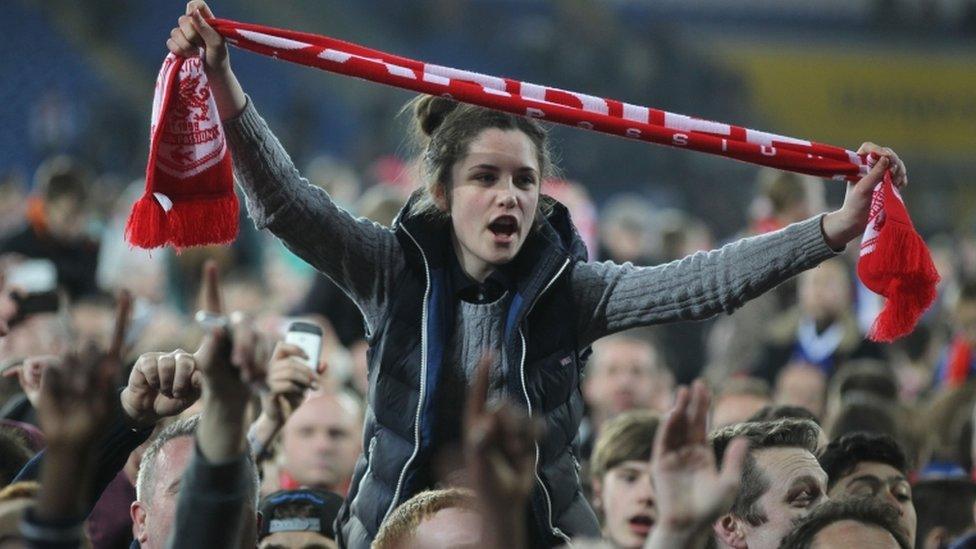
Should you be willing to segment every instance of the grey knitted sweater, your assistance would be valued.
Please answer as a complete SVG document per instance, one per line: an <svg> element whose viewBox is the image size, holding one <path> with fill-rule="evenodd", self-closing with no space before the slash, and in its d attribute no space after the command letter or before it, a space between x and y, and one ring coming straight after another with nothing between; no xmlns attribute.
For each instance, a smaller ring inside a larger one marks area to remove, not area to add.
<svg viewBox="0 0 976 549"><path fill-rule="evenodd" d="M606 335L634 327L669 322L704 319L722 312L729 313L777 284L837 254L824 241L820 215L778 231L733 242L717 250L698 253L657 267L607 262L577 263L572 271L575 304L580 316L575 321L581 348ZM364 317L368 334L383 322L398 273L405 267L405 258L392 229L362 218L356 218L335 204L324 190L309 184L297 171L291 160L250 100L241 115L225 123L237 180L245 195L248 212L259 229L268 228L292 251L338 284L358 306ZM460 364L475 365L483 349L500 347L499 334L504 307L480 307L477 314L465 314L465 304L459 303L449 354Z"/></svg>

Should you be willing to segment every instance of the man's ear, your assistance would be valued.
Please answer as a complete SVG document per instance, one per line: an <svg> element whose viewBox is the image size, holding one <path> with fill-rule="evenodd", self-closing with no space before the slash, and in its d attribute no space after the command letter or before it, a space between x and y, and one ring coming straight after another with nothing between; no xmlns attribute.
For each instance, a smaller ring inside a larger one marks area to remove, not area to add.
<svg viewBox="0 0 976 549"><path fill-rule="evenodd" d="M132 530L133 538L142 545L146 543L148 537L146 529L146 520L147 516L146 509L140 501L134 501L130 506L130 515L132 522Z"/></svg>
<svg viewBox="0 0 976 549"><path fill-rule="evenodd" d="M716 539L721 547L733 549L748 549L748 545L746 544L744 532L742 530L740 521L730 514L726 514L719 518L713 525L713 529Z"/></svg>

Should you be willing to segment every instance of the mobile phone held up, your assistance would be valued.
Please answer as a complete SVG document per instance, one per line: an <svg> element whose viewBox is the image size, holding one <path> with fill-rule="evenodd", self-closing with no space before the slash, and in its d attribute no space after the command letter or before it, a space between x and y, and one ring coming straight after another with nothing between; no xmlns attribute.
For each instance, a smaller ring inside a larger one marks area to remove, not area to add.
<svg viewBox="0 0 976 549"><path fill-rule="evenodd" d="M285 343L291 344L301 348L308 358L303 360L313 371L317 371L322 348L323 333L321 328L317 325L306 321L294 321L290 323L285 336Z"/></svg>

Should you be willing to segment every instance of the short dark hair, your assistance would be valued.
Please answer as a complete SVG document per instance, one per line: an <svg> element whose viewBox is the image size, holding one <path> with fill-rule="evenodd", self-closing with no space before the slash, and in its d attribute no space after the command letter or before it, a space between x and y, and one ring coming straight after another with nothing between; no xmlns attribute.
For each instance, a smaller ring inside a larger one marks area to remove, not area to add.
<svg viewBox="0 0 976 549"><path fill-rule="evenodd" d="M973 506L976 501L976 484L965 478L954 478L952 479L943 479L921 480L912 487L912 497L917 514L916 547L922 547L922 542L932 529L939 527L945 528L950 537L958 537L974 526Z"/></svg>
<svg viewBox="0 0 976 549"><path fill-rule="evenodd" d="M907 477L910 463L901 445L891 436L884 434L861 432L854 432L845 435L831 442L824 450L819 457L820 464L828 476L828 489L833 487L839 479L853 471L860 462L876 462L889 465L897 470Z"/></svg>
<svg viewBox="0 0 976 549"><path fill-rule="evenodd" d="M651 458L653 443L660 421L658 414L645 410L625 412L607 422L603 427L595 443L590 465L590 477L598 480L611 469L626 461L635 460L647 461Z"/></svg>
<svg viewBox="0 0 976 549"><path fill-rule="evenodd" d="M781 540L780 549L810 549L816 537L822 530L835 523L848 520L880 528L892 535L901 549L911 549L912 546L900 524L898 511L891 505L870 497L854 497L841 500L830 500L820 505L803 518L796 522L793 531Z"/></svg>
<svg viewBox="0 0 976 549"><path fill-rule="evenodd" d="M901 438L902 430L899 426L897 416L898 410L889 402L864 395L864 397L844 404L841 408L828 422L827 432L830 439L835 440L849 433L860 432L866 432L886 434L897 440Z"/></svg>
<svg viewBox="0 0 976 549"><path fill-rule="evenodd" d="M65 197L70 197L80 203L86 202L89 196L89 188L92 177L88 169L77 160L68 156L61 155L46 159L38 168L35 174L35 187L38 194L48 201L53 201Z"/></svg>
<svg viewBox="0 0 976 549"><path fill-rule="evenodd" d="M889 366L884 361L873 359L858 359L844 362L838 370L831 381L829 392L833 398L843 400L853 393L865 393L887 401L896 401L898 397L898 383Z"/></svg>
<svg viewBox="0 0 976 549"><path fill-rule="evenodd" d="M749 450L744 463L741 478L741 487L729 512L755 526L765 523L768 519L757 504L758 500L769 488L769 482L758 466L752 454L755 450L780 447L787 448L794 447L804 449L816 456L821 429L813 421L801 419L782 419L777 421L763 422L745 422L721 428L710 436L717 463L721 463L726 449L733 439L743 437L748 440Z"/></svg>
<svg viewBox="0 0 976 549"><path fill-rule="evenodd" d="M747 422L763 422L789 418L810 420L819 425L820 421L814 413L804 407L792 405L775 405L771 404L765 406L748 419Z"/></svg>

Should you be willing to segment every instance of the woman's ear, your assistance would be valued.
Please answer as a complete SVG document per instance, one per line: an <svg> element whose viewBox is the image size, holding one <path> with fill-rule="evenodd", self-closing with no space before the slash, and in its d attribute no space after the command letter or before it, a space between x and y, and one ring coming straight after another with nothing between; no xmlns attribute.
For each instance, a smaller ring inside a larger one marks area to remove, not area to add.
<svg viewBox="0 0 976 549"><path fill-rule="evenodd" d="M434 202L438 209L445 213L450 213L450 202L446 185L442 184L433 185L432 192L432 197Z"/></svg>

